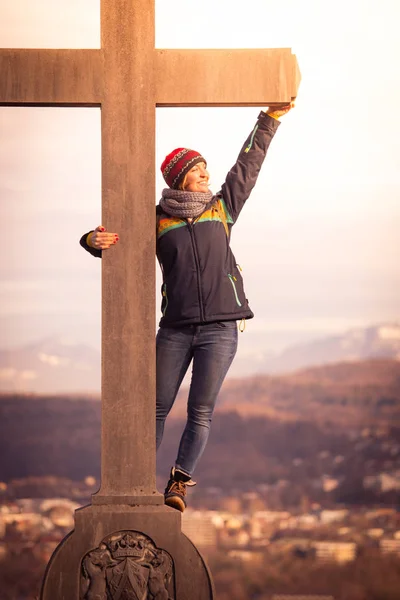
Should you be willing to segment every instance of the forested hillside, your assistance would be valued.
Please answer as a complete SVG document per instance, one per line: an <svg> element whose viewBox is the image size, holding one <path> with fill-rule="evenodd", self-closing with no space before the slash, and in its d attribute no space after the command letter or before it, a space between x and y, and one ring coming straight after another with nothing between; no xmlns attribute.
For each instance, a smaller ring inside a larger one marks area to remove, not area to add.
<svg viewBox="0 0 400 600"><path fill-rule="evenodd" d="M204 487L217 488L226 495L235 489L250 490L257 484L271 488L285 481L291 483L289 503L297 503L305 495L319 501L323 500L356 502L359 497L382 500L383 496L363 487L364 477L378 476L397 461L400 454L400 365L394 361L369 362L359 364L345 364L304 371L284 377L260 377L228 382L222 393L220 406L215 415L209 443L196 475ZM100 472L100 433L101 407L99 399L4 396L0 400L0 480L7 481L34 476L56 476L78 481L89 475L99 478ZM164 476L173 462L183 427L181 412L185 404L181 397L178 409L169 421L158 458L158 469ZM337 482L331 494L324 493L324 481L328 476Z"/></svg>

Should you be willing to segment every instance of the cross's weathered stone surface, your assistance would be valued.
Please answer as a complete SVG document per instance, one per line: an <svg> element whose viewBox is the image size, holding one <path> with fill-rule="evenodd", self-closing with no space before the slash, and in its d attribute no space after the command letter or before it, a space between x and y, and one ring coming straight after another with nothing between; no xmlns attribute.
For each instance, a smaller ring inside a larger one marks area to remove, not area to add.
<svg viewBox="0 0 400 600"><path fill-rule="evenodd" d="M296 95L300 78L296 60L289 49L259 50L163 50L154 48L154 2L150 0L101 0L101 50L0 50L0 105L102 106L102 221L109 230L120 233L120 244L102 258L102 476L100 490L92 498L93 505L77 512L75 532L64 541L50 563L41 598L67 600L96 598L86 584L103 586L114 561L122 560L118 544L128 547L125 565L141 564L142 576L137 570L137 582L146 573L149 589L151 576L169 579L169 596L183 600L212 598L212 586L196 551L180 533L179 516L163 505L163 498L155 489L155 337L154 318L155 296L155 166L155 106L262 106L291 101ZM198 569L198 586L193 584L189 596L184 565L185 559ZM174 581L164 573L170 555L173 559ZM125 544L129 532L142 532L153 540L148 542L133 533ZM79 568L86 572L86 583L79 582ZM142 546L142 558L138 558L138 545Z"/></svg>

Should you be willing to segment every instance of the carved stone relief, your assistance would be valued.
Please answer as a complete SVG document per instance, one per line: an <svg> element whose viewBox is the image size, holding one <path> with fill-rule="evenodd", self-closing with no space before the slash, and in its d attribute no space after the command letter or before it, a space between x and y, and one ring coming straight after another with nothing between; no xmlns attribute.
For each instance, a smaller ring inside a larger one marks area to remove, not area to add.
<svg viewBox="0 0 400 600"><path fill-rule="evenodd" d="M152 540L148 536L136 531L120 531L108 536L102 540L98 547L88 552L83 559L81 565L80 600L175 600L173 561L170 555L165 551L156 547Z"/></svg>

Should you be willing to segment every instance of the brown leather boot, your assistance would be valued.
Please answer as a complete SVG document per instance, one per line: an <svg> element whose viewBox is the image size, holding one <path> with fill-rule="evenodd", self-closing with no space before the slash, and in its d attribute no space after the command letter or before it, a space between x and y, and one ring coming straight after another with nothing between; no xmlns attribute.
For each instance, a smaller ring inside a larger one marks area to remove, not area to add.
<svg viewBox="0 0 400 600"><path fill-rule="evenodd" d="M196 485L196 482L192 481L189 476L173 467L170 474L170 478L164 492L165 504L182 512L184 511L187 505L185 500L186 492L186 486L190 487Z"/></svg>

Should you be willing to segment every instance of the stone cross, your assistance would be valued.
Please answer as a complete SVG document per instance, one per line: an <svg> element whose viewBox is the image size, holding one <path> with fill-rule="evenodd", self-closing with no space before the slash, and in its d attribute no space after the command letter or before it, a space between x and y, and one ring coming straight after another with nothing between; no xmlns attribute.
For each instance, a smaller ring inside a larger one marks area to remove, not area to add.
<svg viewBox="0 0 400 600"><path fill-rule="evenodd" d="M177 519L163 504L163 497L155 489L155 326L154 322L155 286L155 107L175 106L264 106L291 101L296 96L300 77L296 59L289 49L237 50L167 50L155 48L154 0L101 0L101 50L0 49L0 106L78 106L101 107L102 147L102 222L108 229L120 233L120 242L112 252L105 253L102 262L102 434L101 487L93 497L89 525L83 525L84 517L77 510L75 536L81 526L88 550L98 543L97 553L107 553L101 560L122 561L123 548L131 548L124 560L133 562L136 545L146 546L147 558L141 558L142 570L150 581L156 565L168 579L160 565L175 561L175 591L168 592L172 598L209 598L213 593L195 591L198 595L189 595L180 581L178 559L167 559L160 554L152 566L143 566L156 551L130 534L133 530L143 532L148 527L153 539L156 535L152 520L140 519L137 507L159 507L159 518ZM52 559L53 567L65 574L55 576L50 565L47 576L53 583L43 585L42 598L91 598L90 589L72 583L66 574L75 568L71 555L83 555L76 542L68 541L70 559L64 570L61 558ZM86 574L97 559L85 558L81 568ZM120 530L120 537L107 542L105 535ZM100 569L104 582L106 569L113 569L111 564ZM95 534L95 524L104 523ZM113 522L110 511L119 518Z"/></svg>

